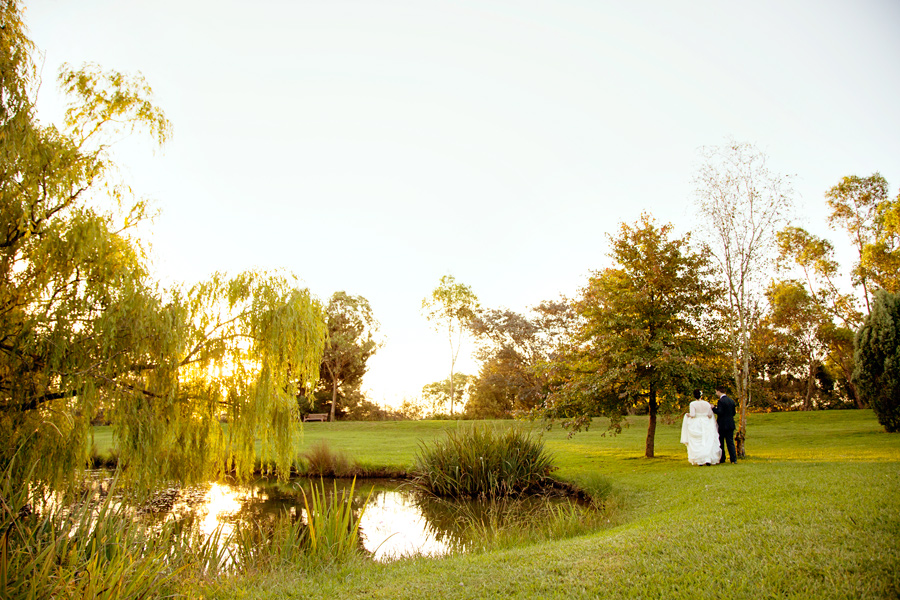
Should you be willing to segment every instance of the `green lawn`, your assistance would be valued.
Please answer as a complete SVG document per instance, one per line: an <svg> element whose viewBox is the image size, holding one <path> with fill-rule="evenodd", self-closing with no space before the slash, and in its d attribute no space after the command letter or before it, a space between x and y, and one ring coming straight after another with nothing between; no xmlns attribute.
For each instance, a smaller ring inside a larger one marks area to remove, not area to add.
<svg viewBox="0 0 900 600"><path fill-rule="evenodd" d="M738 464L696 468L687 464L685 448L679 444L680 423L659 426L656 441L657 459L643 459L647 418L631 418L632 426L616 437L601 437L602 427L568 438L563 430L544 433L547 446L556 456L557 476L595 490L606 488L618 509L610 526L590 535L495 552L430 559L404 559L391 564L357 563L310 573L289 570L227 582L205 593L222 599L351 598L887 598L900 598L900 435L884 433L870 411L832 411L749 416L747 458ZM428 440L456 422L388 422L384 423L307 423L300 450L321 439L366 465L409 466L420 440Z"/></svg>

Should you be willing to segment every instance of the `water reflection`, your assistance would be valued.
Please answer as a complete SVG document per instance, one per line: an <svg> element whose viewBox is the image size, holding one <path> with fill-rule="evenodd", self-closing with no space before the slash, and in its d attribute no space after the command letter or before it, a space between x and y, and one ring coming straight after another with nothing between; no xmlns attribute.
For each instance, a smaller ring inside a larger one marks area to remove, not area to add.
<svg viewBox="0 0 900 600"><path fill-rule="evenodd" d="M420 504L412 493L396 490L381 490L372 495L361 520L361 527L365 540L365 548L373 553L376 560L419 554L425 556L438 556L446 553L457 544L441 535L424 516Z"/></svg>
<svg viewBox="0 0 900 600"><path fill-rule="evenodd" d="M144 510L157 514L160 519L177 518L193 524L203 535L210 535L220 527L224 538L231 534L239 521L260 523L273 522L285 513L306 520L301 487L309 494L311 486L322 483L304 480L283 484L262 480L244 485L214 483L182 489L172 502L164 491L150 501L150 506L161 510ZM360 510L368 497L360 523L364 548L378 561L412 555L437 556L447 553L454 545L454 541L435 531L425 516L414 494L401 488L401 482L387 480L360 484L356 487L353 502L355 510ZM349 488L350 482L339 480L324 482L326 495L340 494Z"/></svg>
<svg viewBox="0 0 900 600"><path fill-rule="evenodd" d="M513 521L522 521L523 514L538 520L555 506L568 505L570 500L539 498L492 503L445 501L421 497L398 480L365 480L356 484L352 504L357 514L366 505L359 523L363 548L379 561L415 555L439 556L454 550L465 550L473 540L473 527L481 535L491 535L511 515ZM138 508L137 512L162 521L176 518L206 537L221 529L222 540L233 533L239 522L255 523L267 529L285 514L306 522L302 489L309 497L312 486L323 487L327 496L344 494L353 483L348 480L317 480L299 479L285 484L267 480L260 480L242 485L213 483L185 488L172 488L160 491L150 500Z"/></svg>

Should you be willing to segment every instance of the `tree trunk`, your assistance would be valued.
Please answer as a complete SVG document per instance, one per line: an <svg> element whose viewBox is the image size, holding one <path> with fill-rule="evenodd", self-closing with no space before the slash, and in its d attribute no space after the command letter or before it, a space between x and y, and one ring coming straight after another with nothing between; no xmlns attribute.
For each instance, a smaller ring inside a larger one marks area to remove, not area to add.
<svg viewBox="0 0 900 600"><path fill-rule="evenodd" d="M803 406L803 410L807 411L811 409L811 401L812 391L814 386L813 383L815 379L815 368L818 364L814 359L810 358L807 379L807 388Z"/></svg>
<svg viewBox="0 0 900 600"><path fill-rule="evenodd" d="M450 415L453 415L454 409L454 398L455 394L454 385L454 374L453 365L451 365L449 390L450 392Z"/></svg>
<svg viewBox="0 0 900 600"><path fill-rule="evenodd" d="M867 404L860 396L855 385L852 380L852 373L854 365L851 359L847 365L848 361L842 360L838 360L836 361L845 379L851 395L858 409L863 409L867 408Z"/></svg>
<svg viewBox="0 0 900 600"><path fill-rule="evenodd" d="M337 379L333 377L332 403L331 401L330 417L329 421L334 423L335 417L335 409L337 401L338 390L338 386Z"/></svg>
<svg viewBox="0 0 900 600"><path fill-rule="evenodd" d="M654 458L654 446L658 407L657 402L657 395L655 383L651 382L649 392L649 419L646 443L645 457L650 458Z"/></svg>
<svg viewBox="0 0 900 600"><path fill-rule="evenodd" d="M739 417L735 437L735 446L737 457L745 458L746 422L746 415L750 400L749 350L749 337L745 311L739 308L740 334L739 341L734 348L734 373Z"/></svg>

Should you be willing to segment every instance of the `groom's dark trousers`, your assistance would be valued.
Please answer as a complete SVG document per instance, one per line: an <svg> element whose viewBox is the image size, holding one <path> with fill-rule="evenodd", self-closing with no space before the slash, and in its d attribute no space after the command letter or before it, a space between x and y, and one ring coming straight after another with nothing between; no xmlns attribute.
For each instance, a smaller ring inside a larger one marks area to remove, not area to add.
<svg viewBox="0 0 900 600"><path fill-rule="evenodd" d="M726 395L722 395L719 399L717 406L713 407L713 411L717 416L717 422L721 453L720 463L725 463L725 452L726 444L731 463L736 463L737 455L734 440L736 405L732 399Z"/></svg>
<svg viewBox="0 0 900 600"><path fill-rule="evenodd" d="M734 427L727 429L719 428L719 436L721 455L720 463L725 463L725 449L726 443L728 453L731 463L736 463L736 450L734 440Z"/></svg>

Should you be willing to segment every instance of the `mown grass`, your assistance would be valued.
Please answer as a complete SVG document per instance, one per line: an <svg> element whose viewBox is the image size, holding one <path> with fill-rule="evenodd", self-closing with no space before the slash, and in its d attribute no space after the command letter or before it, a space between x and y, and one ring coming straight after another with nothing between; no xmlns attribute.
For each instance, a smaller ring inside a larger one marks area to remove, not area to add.
<svg viewBox="0 0 900 600"><path fill-rule="evenodd" d="M260 575L231 579L201 592L210 597L254 599L319 598L764 598L896 598L900 593L900 514L897 503L900 486L900 435L883 433L871 411L833 411L829 412L750 415L747 459L735 465L691 467L678 440L680 423L660 426L656 441L657 459L642 458L647 419L633 418L631 427L615 438L602 437L599 428L567 439L564 431L546 432L545 445L556 457L557 477L606 492L618 508L618 516L607 528L575 538L437 559L409 558L386 564L355 560L327 570L282 569ZM336 423L307 425L300 449L322 438L357 461L406 467L411 465L418 442L456 425L452 422Z"/></svg>

